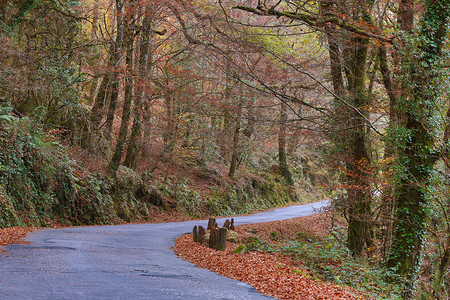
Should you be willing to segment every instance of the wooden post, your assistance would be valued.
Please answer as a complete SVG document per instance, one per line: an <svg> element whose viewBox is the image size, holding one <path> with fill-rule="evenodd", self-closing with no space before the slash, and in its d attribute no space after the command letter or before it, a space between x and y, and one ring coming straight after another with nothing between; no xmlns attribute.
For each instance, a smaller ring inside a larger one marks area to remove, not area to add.
<svg viewBox="0 0 450 300"><path fill-rule="evenodd" d="M198 242L199 241L198 237L198 233L197 226L194 226L193 229L193 240L194 242Z"/></svg>
<svg viewBox="0 0 450 300"><path fill-rule="evenodd" d="M224 227L223 227L219 229L219 241L217 249L220 250L224 251L226 246L226 238L228 229Z"/></svg>
<svg viewBox="0 0 450 300"><path fill-rule="evenodd" d="M225 219L227 220L225 221L223 227L225 228L230 229L230 227L231 223L229 219Z"/></svg>
<svg viewBox="0 0 450 300"><path fill-rule="evenodd" d="M214 218L209 218L207 229L208 230L213 230L211 229L217 227L216 224L216 219Z"/></svg>
<svg viewBox="0 0 450 300"><path fill-rule="evenodd" d="M230 229L234 231L235 231L234 218L231 218L231 224Z"/></svg>
<svg viewBox="0 0 450 300"><path fill-rule="evenodd" d="M201 226L199 226L198 229L198 233L197 237L198 241L199 242L201 243L205 234L205 229Z"/></svg>
<svg viewBox="0 0 450 300"><path fill-rule="evenodd" d="M209 246L210 248L217 249L219 237L219 229L214 227L210 230Z"/></svg>

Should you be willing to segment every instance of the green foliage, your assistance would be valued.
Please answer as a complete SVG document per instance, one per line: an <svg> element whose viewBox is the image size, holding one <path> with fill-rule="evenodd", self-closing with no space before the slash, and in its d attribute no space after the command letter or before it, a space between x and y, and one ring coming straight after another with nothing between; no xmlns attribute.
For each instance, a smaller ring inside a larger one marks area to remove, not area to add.
<svg viewBox="0 0 450 300"><path fill-rule="evenodd" d="M247 248L246 245L240 244L242 245L240 245L233 250L232 253L237 254L243 254L247 252Z"/></svg>
<svg viewBox="0 0 450 300"><path fill-rule="evenodd" d="M373 297L385 299L400 299L400 286L387 281L386 271L382 266L378 265L376 258L360 259L353 258L342 241L334 234L323 240L315 241L304 239L286 242L282 244L273 245L256 237L252 237L252 241L246 245L249 251L255 251L273 253L279 252L291 257L307 268L309 274L303 274L319 281L324 281L331 282L338 285L345 285L368 293Z"/></svg>
<svg viewBox="0 0 450 300"><path fill-rule="evenodd" d="M197 217L202 216L205 202L195 190L189 188L187 182L183 181L178 181L171 179L169 179L159 184L158 183L157 188L163 195L172 199L177 202L177 204L184 208L186 212L192 216Z"/></svg>
<svg viewBox="0 0 450 300"><path fill-rule="evenodd" d="M274 247L269 243L266 241L260 239L256 236L252 236L251 238L250 236L250 241L246 245L248 251L255 252L261 252L265 253L268 252L268 253L277 251L279 249L275 247Z"/></svg>
<svg viewBox="0 0 450 300"><path fill-rule="evenodd" d="M27 223L26 218L17 213L28 211L28 217L33 221L43 218L48 214L48 208L56 205L57 201L54 196L55 179L55 175L60 157L52 145L52 141L46 140L40 135L38 126L34 126L33 122L28 119L12 119L7 124L3 124L0 133L0 147L1 151L0 162L0 181L4 186L4 192L9 200L5 205L13 212L17 215L16 222L20 222ZM6 222L10 223L11 219Z"/></svg>
<svg viewBox="0 0 450 300"><path fill-rule="evenodd" d="M11 109L12 111L11 107L7 106L0 106L0 123L7 123L15 119L14 118L14 117L10 115Z"/></svg>
<svg viewBox="0 0 450 300"><path fill-rule="evenodd" d="M103 224L111 222L115 217L112 204L108 182L99 176L91 175L84 177L76 177L77 167L74 161L69 159L62 146L53 137L43 134L40 125L28 118L10 118L7 122L3 122L0 126L0 212L0 227L5 227L17 225L39 225L44 226L54 219L70 224Z"/></svg>
<svg viewBox="0 0 450 300"><path fill-rule="evenodd" d="M207 198L207 202L206 206L211 214L216 215L229 215L250 213L254 211L267 209L297 201L296 195L290 189L280 182L273 181L268 177L265 178L250 178L240 184L226 186L226 187L219 187L211 192Z"/></svg>
<svg viewBox="0 0 450 300"><path fill-rule="evenodd" d="M232 215L249 213L254 211L267 209L297 201L296 197L289 188L279 182L273 181L267 176L267 179L249 178L237 184L232 185L224 182L222 185L215 185L210 187L210 191L208 195L203 195L196 191L192 183L188 180L182 180L174 178L169 178L161 183L156 184L155 188L164 196L171 199L177 203L178 208L183 210L194 217L201 217L213 215Z"/></svg>
<svg viewBox="0 0 450 300"><path fill-rule="evenodd" d="M81 71L79 64L83 59L84 48L80 46L84 42L81 33L81 21L76 17L77 13L70 5L77 5L76 1L25 1L20 9L10 4L6 15L12 15L11 26L0 32L0 38L8 34L8 39L2 39L3 46L0 50L9 59L4 59L0 69L0 99L6 99L23 114L30 116L37 112L41 121L47 124L68 129L76 118L83 116L87 112L80 102L81 84L85 79L85 75Z"/></svg>

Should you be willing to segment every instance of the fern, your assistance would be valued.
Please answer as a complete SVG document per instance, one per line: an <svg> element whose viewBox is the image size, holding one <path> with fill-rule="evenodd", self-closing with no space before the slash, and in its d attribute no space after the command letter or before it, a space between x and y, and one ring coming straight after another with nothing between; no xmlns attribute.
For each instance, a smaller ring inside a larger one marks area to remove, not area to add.
<svg viewBox="0 0 450 300"><path fill-rule="evenodd" d="M8 106L0 106L0 122L9 122L15 119L15 117L10 114L12 110L12 108Z"/></svg>

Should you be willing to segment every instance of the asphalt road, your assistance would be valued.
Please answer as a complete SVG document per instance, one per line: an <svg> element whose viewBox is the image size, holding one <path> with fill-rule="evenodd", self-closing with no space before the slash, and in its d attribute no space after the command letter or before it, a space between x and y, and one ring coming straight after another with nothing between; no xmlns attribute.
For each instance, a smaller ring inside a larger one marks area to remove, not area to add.
<svg viewBox="0 0 450 300"><path fill-rule="evenodd" d="M0 254L0 299L162 299L247 299L272 299L258 293L248 284L220 276L207 270L197 268L192 264L176 256L171 249L177 236L190 231L194 225L207 225L207 221L191 221L175 223L145 224L38 230L26 238L30 245L12 245L3 248L10 253ZM235 225L265 222L288 219L312 214L319 208L327 204L326 201L307 205L287 207L249 216L235 217ZM224 218L217 222L223 224Z"/></svg>

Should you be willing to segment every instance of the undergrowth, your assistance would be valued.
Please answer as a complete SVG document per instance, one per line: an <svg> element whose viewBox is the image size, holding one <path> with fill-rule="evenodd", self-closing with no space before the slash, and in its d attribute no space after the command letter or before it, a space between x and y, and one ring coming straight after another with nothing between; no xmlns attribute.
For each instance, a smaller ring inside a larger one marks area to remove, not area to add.
<svg viewBox="0 0 450 300"><path fill-rule="evenodd" d="M299 233L299 239L291 240L286 240L281 242L274 233L271 238L275 242L263 240L255 236L251 237L251 242L247 244L247 248L251 251L256 251L270 253L281 253L291 258L294 268L294 272L315 280L330 282L337 285L345 285L364 292L374 299L401 299L400 293L402 288L398 285L389 281L388 276L385 269L376 258L354 258L339 238L337 238L337 233L333 232L331 235L324 239L317 240L313 238L306 237Z"/></svg>
<svg viewBox="0 0 450 300"><path fill-rule="evenodd" d="M228 184L216 185L211 184L208 195L201 194L193 188L190 180L170 178L155 185L160 193L166 197L176 200L178 208L183 211L196 218L211 216L230 215L243 214L287 204L297 200L295 194L287 187L281 184L261 179L251 179L235 185Z"/></svg>
<svg viewBox="0 0 450 300"><path fill-rule="evenodd" d="M0 110L0 228L14 226L45 226L56 223L69 225L98 224L109 224L124 221L128 222L137 219L148 219L151 211L157 207L163 210L177 209L182 212L196 218L214 215L231 215L251 212L285 204L295 200L295 195L285 186L272 180L252 178L233 184L223 180L218 184L209 186L210 193L206 195L199 192L190 184L190 179L173 177L161 182L152 178L151 174L139 174L132 169L121 166L114 175L86 172L83 163L72 159L67 153L67 146L62 145L56 137L45 132L45 128L38 121L24 117L14 117L11 113L11 109L4 105Z"/></svg>
<svg viewBox="0 0 450 300"><path fill-rule="evenodd" d="M238 179L225 178L203 166L202 172L207 174L207 182L203 182L199 185L195 176L177 176L162 178L153 178L153 174L144 171L140 174L132 169L122 166L113 174L87 171L89 162L74 159L67 153L69 148L61 143L55 130L50 130L43 125L41 120L36 120L26 117L15 117L11 108L5 105L0 107L0 228L14 226L46 226L57 223L67 225L107 224L137 220L149 220L151 211L155 209L165 211L176 209L180 212L195 218L212 216L244 214L288 204L299 201L298 193L293 187L284 183L279 173L265 170L257 175L248 170Z"/></svg>
<svg viewBox="0 0 450 300"><path fill-rule="evenodd" d="M79 178L75 175L76 163L68 157L63 146L52 136L44 134L41 126L33 120L26 118L2 117L0 125L0 213L0 227L5 227L19 225L34 225L43 226L55 219L70 224L99 224L111 222L111 200L104 191L104 182L93 175Z"/></svg>

